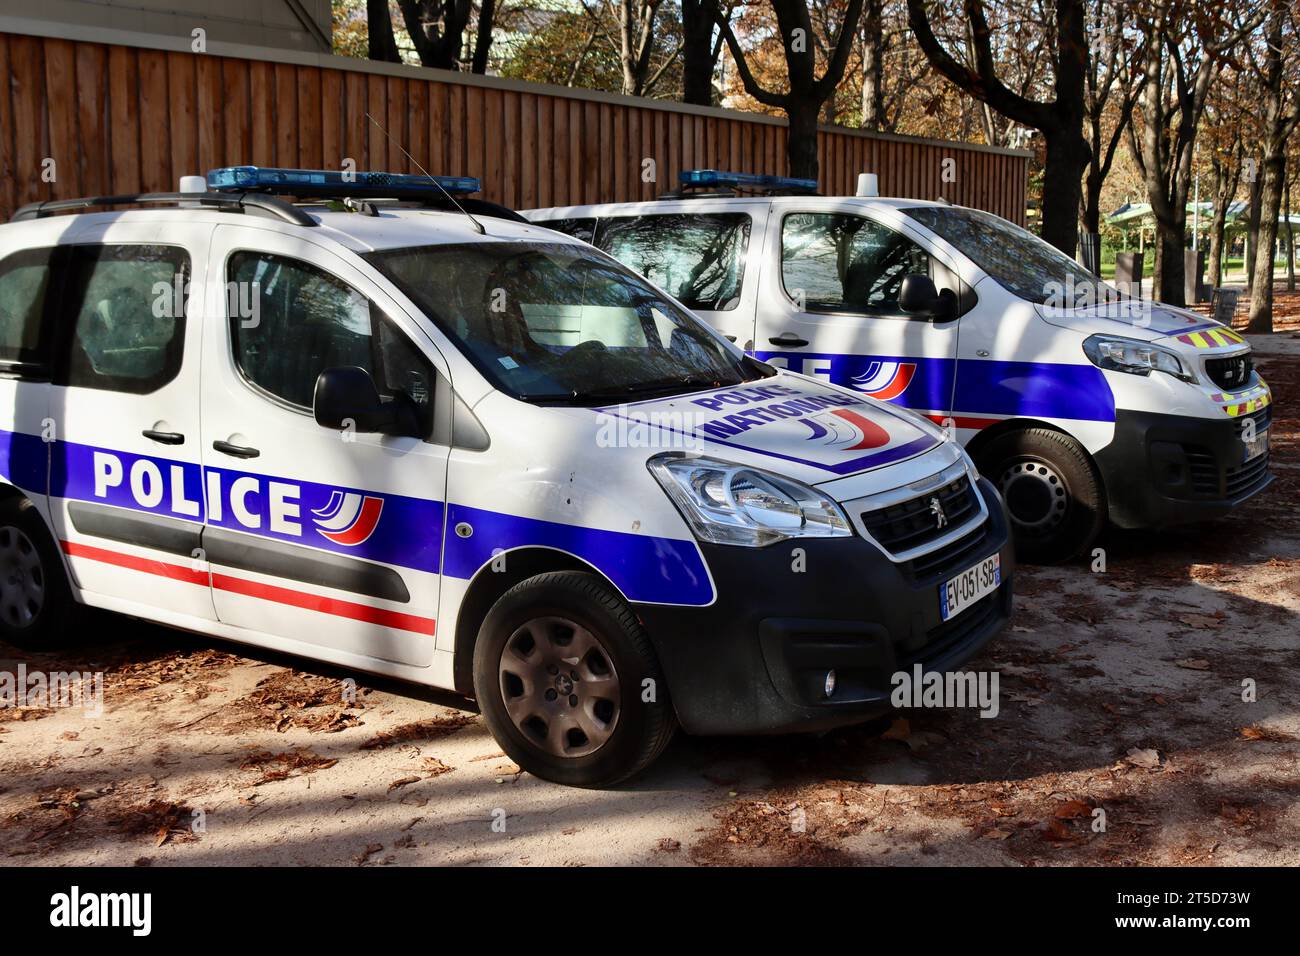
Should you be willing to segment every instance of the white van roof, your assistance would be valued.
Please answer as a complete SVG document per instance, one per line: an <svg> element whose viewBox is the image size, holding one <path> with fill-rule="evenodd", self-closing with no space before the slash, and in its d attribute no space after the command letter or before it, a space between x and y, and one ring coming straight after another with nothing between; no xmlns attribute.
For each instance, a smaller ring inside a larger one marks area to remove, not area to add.
<svg viewBox="0 0 1300 956"><path fill-rule="evenodd" d="M59 223L71 242L81 227L117 223L176 223L179 217L188 223L235 224L293 235L328 238L350 250L361 253L381 249L420 245L502 241L543 241L553 243L579 243L570 237L536 226L480 214L475 217L486 231L481 236L463 213L375 203L376 215L332 210L324 206L296 205L316 226L307 226L251 212L233 214L216 208L167 206L116 211L57 214L4 224L5 231L27 229L47 230L52 223Z"/></svg>
<svg viewBox="0 0 1300 956"><path fill-rule="evenodd" d="M944 201L915 199L900 197L863 197L848 195L824 195L808 194L781 196L748 195L687 195L640 201L603 203L535 208L520 212L532 220L551 218L580 218L584 216L647 213L658 207L678 211L695 207L724 208L728 206L751 206L756 203L770 204L775 207L817 208L821 206L838 207L848 203L867 209L888 209L955 205Z"/></svg>

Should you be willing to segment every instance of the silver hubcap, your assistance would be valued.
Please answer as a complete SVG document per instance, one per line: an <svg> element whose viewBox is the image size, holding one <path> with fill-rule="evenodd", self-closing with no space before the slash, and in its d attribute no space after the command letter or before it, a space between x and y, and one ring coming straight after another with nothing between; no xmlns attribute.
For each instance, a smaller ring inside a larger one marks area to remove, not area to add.
<svg viewBox="0 0 1300 956"><path fill-rule="evenodd" d="M596 635L566 618L540 616L521 625L506 642L499 665L499 684L506 711L517 728L537 746L551 755L569 758L585 756L598 750L613 735L620 713L620 686L613 662Z"/></svg>
<svg viewBox="0 0 1300 956"><path fill-rule="evenodd" d="M1039 533L1051 532L1065 520L1070 498L1068 488L1057 472L1044 461L1027 460L1014 463L1005 470L1000 478L999 487L1014 523L1021 529Z"/></svg>
<svg viewBox="0 0 1300 956"><path fill-rule="evenodd" d="M29 537L21 530L12 526L0 527L0 616L10 627L21 628L29 626L43 607L45 595L45 577L39 554Z"/></svg>

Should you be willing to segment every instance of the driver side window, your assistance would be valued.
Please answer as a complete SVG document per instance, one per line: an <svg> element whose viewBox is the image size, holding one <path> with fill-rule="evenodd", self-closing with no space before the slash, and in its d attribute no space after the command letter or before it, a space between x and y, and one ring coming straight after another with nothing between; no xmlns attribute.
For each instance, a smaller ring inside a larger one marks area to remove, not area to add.
<svg viewBox="0 0 1300 956"><path fill-rule="evenodd" d="M931 275L929 254L904 235L866 218L854 215L801 213L787 215L782 224L782 280L787 294L808 312L846 312L902 316L898 298L904 276L914 273Z"/></svg>
<svg viewBox="0 0 1300 956"><path fill-rule="evenodd" d="M327 368L353 365L368 371L382 397L411 406L419 421L423 438L431 435L435 371L422 353L370 300L335 276L304 262L267 253L235 252L228 263L231 341L235 361L244 378L258 389L306 413L311 410L317 377Z"/></svg>

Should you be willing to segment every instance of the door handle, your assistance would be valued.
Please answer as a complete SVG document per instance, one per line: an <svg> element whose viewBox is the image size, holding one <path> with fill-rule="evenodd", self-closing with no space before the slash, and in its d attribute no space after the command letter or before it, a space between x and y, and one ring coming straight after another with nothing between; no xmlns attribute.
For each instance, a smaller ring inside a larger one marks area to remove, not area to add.
<svg viewBox="0 0 1300 956"><path fill-rule="evenodd" d="M180 445L184 443L184 435L180 433L163 431L152 429L146 429L142 431L142 435L151 440L162 444L171 445Z"/></svg>
<svg viewBox="0 0 1300 956"><path fill-rule="evenodd" d="M258 449L250 447L236 445L222 440L213 441L213 448L217 451L237 458L248 459L257 457L261 454Z"/></svg>
<svg viewBox="0 0 1300 956"><path fill-rule="evenodd" d="M791 332L785 332L778 336L768 338L769 344L785 347L803 347L809 344L808 340L799 337Z"/></svg>

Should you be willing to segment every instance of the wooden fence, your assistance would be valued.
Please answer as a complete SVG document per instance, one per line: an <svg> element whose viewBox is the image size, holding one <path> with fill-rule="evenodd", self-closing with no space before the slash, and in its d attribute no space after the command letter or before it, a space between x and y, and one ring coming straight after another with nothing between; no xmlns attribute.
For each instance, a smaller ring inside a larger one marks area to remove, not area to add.
<svg viewBox="0 0 1300 956"><path fill-rule="evenodd" d="M517 208L653 198L674 183L681 168L713 168L783 174L787 131L784 121L773 117L344 58L228 46L197 55L176 38L129 38L132 44L0 32L0 167L0 214L6 219L17 205L42 199L174 190L180 176L236 163L334 169L348 156L362 169L414 172L394 143L401 143L429 172L481 177L485 197ZM1016 222L1024 222L1028 153L823 127L819 135L822 192L852 194L859 171L877 172L882 195L948 200L989 210ZM643 159L654 158L658 183L643 182ZM368 112L383 124L394 142L366 118ZM955 181L943 182L946 161Z"/></svg>

